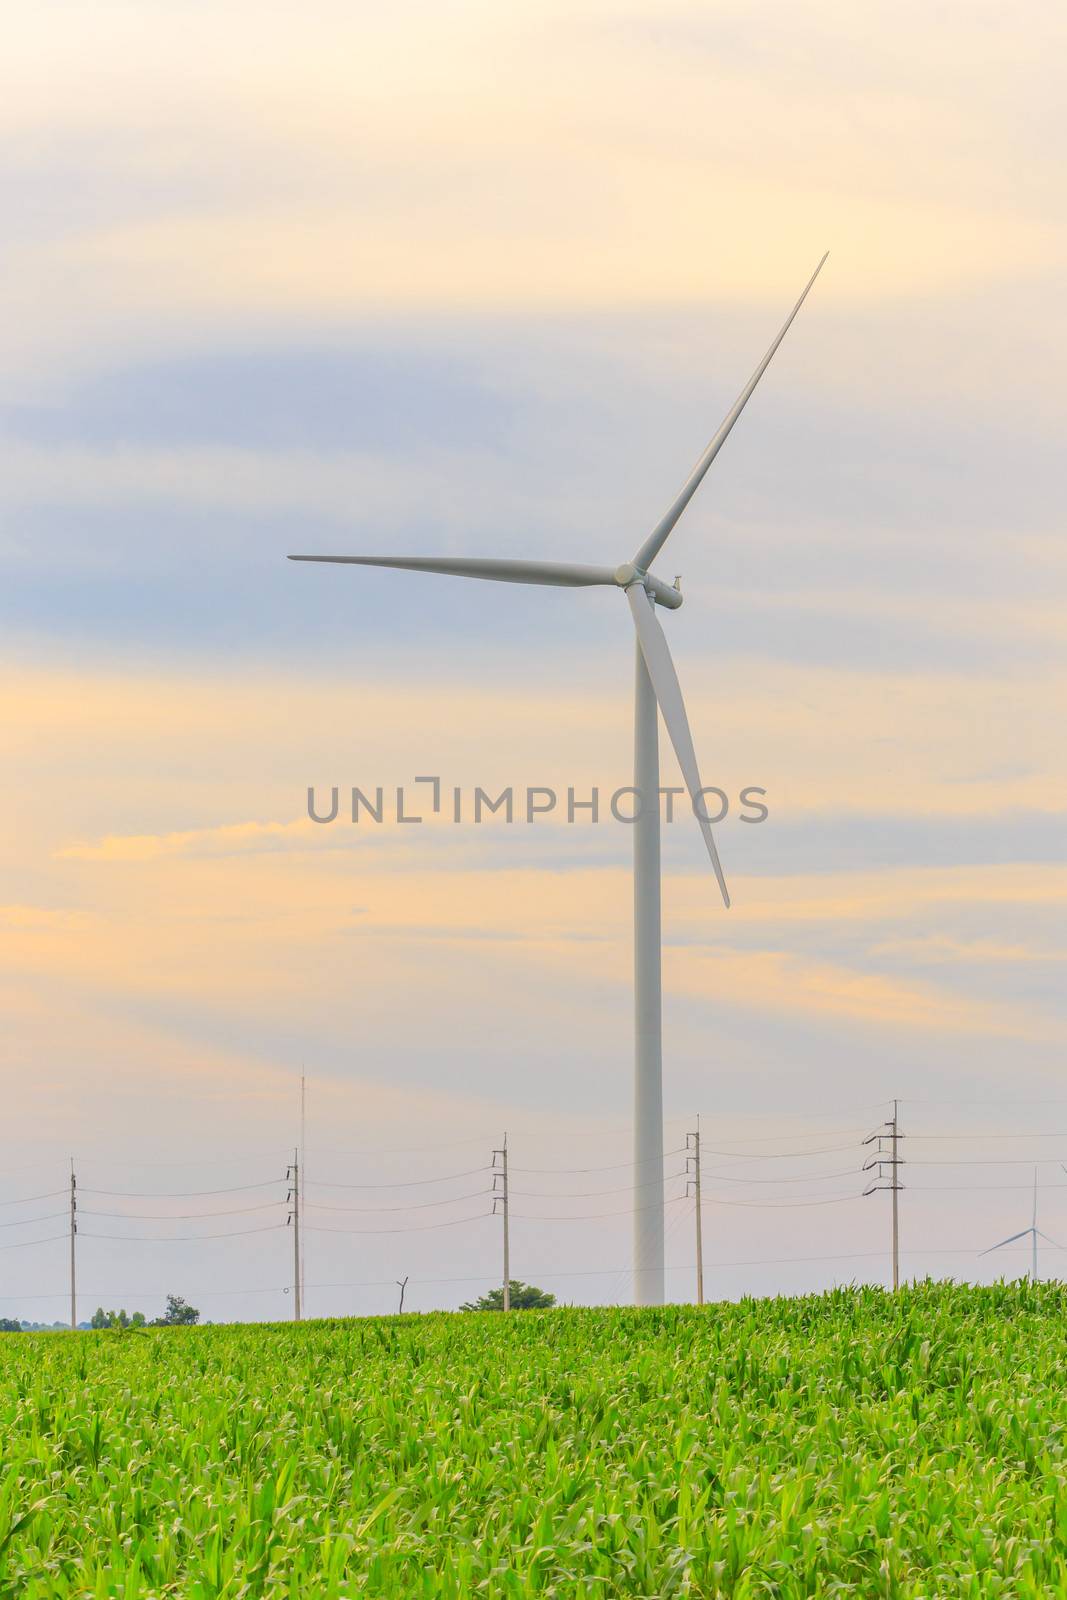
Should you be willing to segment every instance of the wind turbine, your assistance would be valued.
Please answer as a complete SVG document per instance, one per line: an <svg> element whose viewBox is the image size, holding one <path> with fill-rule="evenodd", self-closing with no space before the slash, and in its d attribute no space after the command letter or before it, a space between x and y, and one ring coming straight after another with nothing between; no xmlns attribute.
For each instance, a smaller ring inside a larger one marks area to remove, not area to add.
<svg viewBox="0 0 1067 1600"><path fill-rule="evenodd" d="M635 1001L634 1194L633 1256L635 1302L639 1305L664 1303L664 1221L661 997L661 921L658 708L669 734L724 902L729 907L729 894L701 792L701 782L691 733L677 674L654 607L677 609L683 601L677 578L671 586L650 570L758 384L828 257L824 254L784 324L670 506L632 559L616 568L530 560L410 556L291 555L291 560L372 566L520 584L572 587L610 586L625 591L636 632L634 789L637 818L634 824L634 986Z"/></svg>
<svg viewBox="0 0 1067 1600"><path fill-rule="evenodd" d="M1037 1228L1037 1210L1038 1170L1035 1165L1034 1173L1032 1226L979 1253L981 1255L992 1253L1023 1238L1030 1237L1032 1242L1031 1279L1036 1283L1038 1279L1038 1237L1057 1248L1061 1248L1054 1240Z"/></svg>

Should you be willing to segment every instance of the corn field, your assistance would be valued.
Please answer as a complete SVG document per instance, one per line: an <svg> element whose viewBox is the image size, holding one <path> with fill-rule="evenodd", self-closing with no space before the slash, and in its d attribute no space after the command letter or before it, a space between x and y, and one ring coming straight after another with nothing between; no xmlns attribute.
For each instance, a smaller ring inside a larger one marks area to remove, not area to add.
<svg viewBox="0 0 1067 1600"><path fill-rule="evenodd" d="M0 1596L300 1600L331 1597L692 1596L1036 1597L1067 1593L1066 1296L1060 1285L1020 1283L981 1288L926 1284L892 1295L866 1287L804 1298L642 1311L584 1309L122 1332L25 1334L0 1338Z"/></svg>

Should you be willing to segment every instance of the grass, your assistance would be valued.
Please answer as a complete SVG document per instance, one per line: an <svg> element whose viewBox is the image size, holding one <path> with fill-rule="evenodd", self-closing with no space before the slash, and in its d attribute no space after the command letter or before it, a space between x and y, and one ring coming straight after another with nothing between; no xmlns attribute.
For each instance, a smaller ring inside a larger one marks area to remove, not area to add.
<svg viewBox="0 0 1067 1600"><path fill-rule="evenodd" d="M1067 1594L1067 1466L1064 1455L1067 1294L1058 1284L977 1289L927 1284L893 1296L871 1289L695 1309L456 1315L126 1333L10 1335L0 1339L0 1597L181 1597L185 1600L407 1596L782 1596L1032 1597Z"/></svg>

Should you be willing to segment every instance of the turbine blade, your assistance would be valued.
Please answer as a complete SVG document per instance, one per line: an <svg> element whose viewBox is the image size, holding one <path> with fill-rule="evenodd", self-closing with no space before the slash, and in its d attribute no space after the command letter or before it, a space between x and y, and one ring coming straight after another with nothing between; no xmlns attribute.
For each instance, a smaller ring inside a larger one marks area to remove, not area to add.
<svg viewBox="0 0 1067 1600"><path fill-rule="evenodd" d="M668 733L693 804L725 905L729 909L730 898L705 807L698 797L702 788L692 737L677 675L665 636L654 611L654 606L641 583L633 583L626 591L634 619L640 647Z"/></svg>
<svg viewBox="0 0 1067 1600"><path fill-rule="evenodd" d="M650 566L689 503L748 401L799 311L828 256L828 251L822 258L774 341L695 466L681 491L634 558L634 564L643 571Z"/></svg>
<svg viewBox="0 0 1067 1600"><path fill-rule="evenodd" d="M1033 1232L1033 1228L1028 1228L1018 1233L979 1253L980 1256L993 1252L1029 1235Z"/></svg>
<svg viewBox="0 0 1067 1600"><path fill-rule="evenodd" d="M614 570L604 567L563 563L497 559L449 557L312 555L289 555L289 560L370 566L525 584L575 587L605 585L616 586Z"/></svg>
<svg viewBox="0 0 1067 1600"><path fill-rule="evenodd" d="M1036 1231L1039 1237L1056 1248L1061 1249L1065 1248L1038 1228Z"/></svg>

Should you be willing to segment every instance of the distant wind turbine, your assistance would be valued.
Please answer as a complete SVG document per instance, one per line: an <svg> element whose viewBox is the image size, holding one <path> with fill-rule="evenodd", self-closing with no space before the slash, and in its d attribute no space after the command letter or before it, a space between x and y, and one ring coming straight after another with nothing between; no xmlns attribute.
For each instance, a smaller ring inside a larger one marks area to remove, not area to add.
<svg viewBox="0 0 1067 1600"><path fill-rule="evenodd" d="M1037 1227L1038 1170L1035 1165L1034 1172L1033 1205L1032 1222L1030 1227L979 1253L981 1255L992 1253L1021 1239L1030 1237L1032 1244L1031 1278L1035 1284L1038 1280L1038 1237L1058 1249L1063 1248Z"/></svg>
<svg viewBox="0 0 1067 1600"><path fill-rule="evenodd" d="M572 587L609 586L625 591L636 632L635 736L634 913L635 1065L634 1132L634 1292L637 1305L664 1303L664 1225L661 994L661 921L658 708L666 725L725 905L731 902L701 792L701 782L688 718L667 641L655 613L655 605L675 610L683 603L678 579L670 586L649 569L695 493L773 357L828 257L824 255L775 339L670 506L631 561L614 568L516 559L396 556L292 555L291 560L372 566L520 584Z"/></svg>

